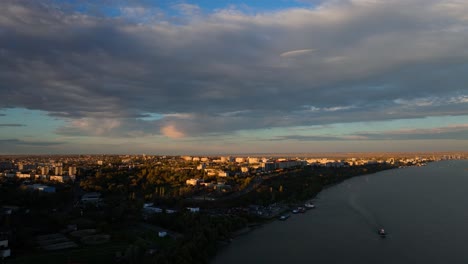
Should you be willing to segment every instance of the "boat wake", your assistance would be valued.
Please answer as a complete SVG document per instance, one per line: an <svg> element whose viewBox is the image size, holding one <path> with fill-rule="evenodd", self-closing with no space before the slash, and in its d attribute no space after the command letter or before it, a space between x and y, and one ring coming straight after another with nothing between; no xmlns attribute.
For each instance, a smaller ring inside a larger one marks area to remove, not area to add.
<svg viewBox="0 0 468 264"><path fill-rule="evenodd" d="M363 219L364 222L370 226L373 230L377 230L383 227L381 223L375 215L370 211L359 203L356 196L352 195L348 201L350 203L348 203L353 212L354 212Z"/></svg>

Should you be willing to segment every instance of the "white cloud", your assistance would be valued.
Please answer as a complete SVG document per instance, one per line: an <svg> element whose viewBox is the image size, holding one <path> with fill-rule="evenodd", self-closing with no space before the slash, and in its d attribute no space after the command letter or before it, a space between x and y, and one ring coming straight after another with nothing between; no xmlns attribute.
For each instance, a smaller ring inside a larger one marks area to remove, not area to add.
<svg viewBox="0 0 468 264"><path fill-rule="evenodd" d="M178 130L178 128L173 124L169 124L167 125L162 127L161 129L161 133L166 136L168 137L177 139L178 138L182 138L186 136L182 131Z"/></svg>
<svg viewBox="0 0 468 264"><path fill-rule="evenodd" d="M303 49L299 50L295 50L284 52L279 55L282 57L290 57L303 56L311 53L315 51L314 49Z"/></svg>

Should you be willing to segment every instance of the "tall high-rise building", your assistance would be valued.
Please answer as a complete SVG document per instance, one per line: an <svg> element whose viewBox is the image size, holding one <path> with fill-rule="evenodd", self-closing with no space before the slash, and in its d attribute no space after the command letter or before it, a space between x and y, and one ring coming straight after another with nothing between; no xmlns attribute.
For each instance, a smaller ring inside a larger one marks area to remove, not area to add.
<svg viewBox="0 0 468 264"><path fill-rule="evenodd" d="M62 175L63 173L63 167L62 166L58 166L56 167L55 168L55 175Z"/></svg>
<svg viewBox="0 0 468 264"><path fill-rule="evenodd" d="M48 175L49 173L49 167L48 166L45 166L41 167L41 174L44 175Z"/></svg>
<svg viewBox="0 0 468 264"><path fill-rule="evenodd" d="M76 175L77 169L75 166L70 166L68 170L68 172L69 176L74 175Z"/></svg>

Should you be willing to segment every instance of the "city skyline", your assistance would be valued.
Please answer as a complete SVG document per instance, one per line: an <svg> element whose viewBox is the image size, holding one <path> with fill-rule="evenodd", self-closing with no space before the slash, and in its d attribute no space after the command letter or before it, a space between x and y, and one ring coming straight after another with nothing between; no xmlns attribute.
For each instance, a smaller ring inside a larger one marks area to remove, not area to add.
<svg viewBox="0 0 468 264"><path fill-rule="evenodd" d="M0 128L0 154L125 153L174 154L276 153L406 151L462 151L468 149L468 78L466 73L468 58L468 4L461 1L416 0L406 1L356 0L290 1L181 1L100 1L8 1L0 1Z"/></svg>

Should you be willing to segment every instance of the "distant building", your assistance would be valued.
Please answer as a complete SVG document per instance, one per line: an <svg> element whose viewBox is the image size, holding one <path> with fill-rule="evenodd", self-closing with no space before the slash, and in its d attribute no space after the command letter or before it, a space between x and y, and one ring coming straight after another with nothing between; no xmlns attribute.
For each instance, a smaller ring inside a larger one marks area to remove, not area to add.
<svg viewBox="0 0 468 264"><path fill-rule="evenodd" d="M68 168L68 172L69 176L76 175L77 171L77 168L75 166L71 166Z"/></svg>
<svg viewBox="0 0 468 264"><path fill-rule="evenodd" d="M262 170L266 172L275 170L275 166L276 167L274 162L265 162L261 163Z"/></svg>
<svg viewBox="0 0 468 264"><path fill-rule="evenodd" d="M49 178L49 180L54 181L60 182L62 183L66 182L70 180L70 177L66 175L51 175Z"/></svg>
<svg viewBox="0 0 468 264"><path fill-rule="evenodd" d="M63 168L62 166L59 166L55 167L55 175L58 175L59 176L63 174Z"/></svg>
<svg viewBox="0 0 468 264"><path fill-rule="evenodd" d="M218 176L221 177L228 177L229 176L229 172L223 171L218 171Z"/></svg>
<svg viewBox="0 0 468 264"><path fill-rule="evenodd" d="M250 164L259 163L259 158L251 157L248 158L248 163Z"/></svg>
<svg viewBox="0 0 468 264"><path fill-rule="evenodd" d="M41 167L41 174L44 175L48 175L49 173L49 167L48 166L45 166Z"/></svg>
<svg viewBox="0 0 468 264"><path fill-rule="evenodd" d="M182 156L181 158L186 161L191 161L194 159L190 156Z"/></svg>
<svg viewBox="0 0 468 264"><path fill-rule="evenodd" d="M25 173L17 172L16 175L17 178L28 179L33 179L35 178L34 173Z"/></svg>
<svg viewBox="0 0 468 264"><path fill-rule="evenodd" d="M235 162L240 163L241 163L245 162L245 158L241 157L237 157L236 159L235 157Z"/></svg>
<svg viewBox="0 0 468 264"><path fill-rule="evenodd" d="M186 184L189 185L195 186L200 184L203 181L199 179L193 179L195 178L186 180Z"/></svg>

